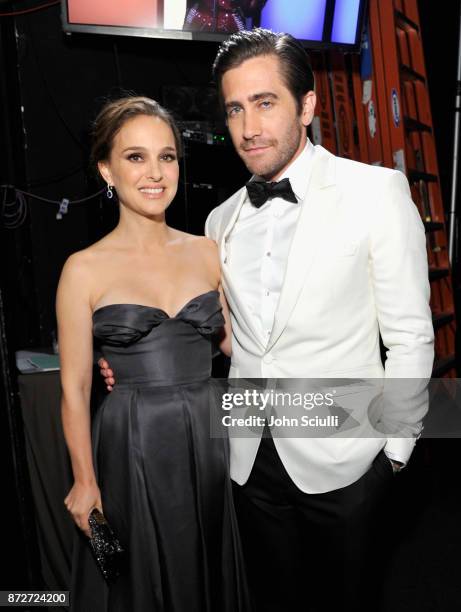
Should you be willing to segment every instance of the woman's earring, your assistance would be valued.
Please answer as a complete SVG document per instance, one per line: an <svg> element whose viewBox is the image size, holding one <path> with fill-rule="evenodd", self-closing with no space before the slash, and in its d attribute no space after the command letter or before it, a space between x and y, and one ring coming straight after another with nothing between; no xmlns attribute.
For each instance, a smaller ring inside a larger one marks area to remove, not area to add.
<svg viewBox="0 0 461 612"><path fill-rule="evenodd" d="M113 185L112 187L109 183L107 186L106 196L108 199L112 199L113 197Z"/></svg>

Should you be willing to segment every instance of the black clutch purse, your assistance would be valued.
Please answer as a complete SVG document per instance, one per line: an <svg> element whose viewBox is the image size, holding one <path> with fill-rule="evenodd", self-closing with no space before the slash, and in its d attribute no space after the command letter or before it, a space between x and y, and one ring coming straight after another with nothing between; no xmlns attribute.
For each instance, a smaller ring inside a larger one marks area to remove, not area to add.
<svg viewBox="0 0 461 612"><path fill-rule="evenodd" d="M124 550L121 545L103 514L97 508L93 509L88 518L91 533L90 544L94 557L106 581L110 582L119 576L122 570L124 559Z"/></svg>

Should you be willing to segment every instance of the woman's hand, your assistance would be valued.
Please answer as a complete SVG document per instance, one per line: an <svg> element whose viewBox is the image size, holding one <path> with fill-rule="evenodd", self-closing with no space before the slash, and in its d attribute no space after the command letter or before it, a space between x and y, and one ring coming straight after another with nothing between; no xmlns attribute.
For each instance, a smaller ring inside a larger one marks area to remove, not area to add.
<svg viewBox="0 0 461 612"><path fill-rule="evenodd" d="M88 521L88 517L91 511L96 508L102 513L102 507L100 490L96 483L90 484L84 484L75 482L64 501L65 506L70 513L77 526L89 537L91 535Z"/></svg>

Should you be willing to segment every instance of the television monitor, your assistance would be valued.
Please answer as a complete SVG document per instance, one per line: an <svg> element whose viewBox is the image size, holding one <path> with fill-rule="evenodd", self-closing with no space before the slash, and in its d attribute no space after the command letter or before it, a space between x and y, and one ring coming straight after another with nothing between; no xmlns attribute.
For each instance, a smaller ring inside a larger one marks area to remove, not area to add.
<svg viewBox="0 0 461 612"><path fill-rule="evenodd" d="M260 26L279 32L288 32L300 40L308 48L338 48L348 51L359 51L366 4L366 0L79 0L62 0L62 18L64 31L147 37L221 41L229 34L238 30Z"/></svg>

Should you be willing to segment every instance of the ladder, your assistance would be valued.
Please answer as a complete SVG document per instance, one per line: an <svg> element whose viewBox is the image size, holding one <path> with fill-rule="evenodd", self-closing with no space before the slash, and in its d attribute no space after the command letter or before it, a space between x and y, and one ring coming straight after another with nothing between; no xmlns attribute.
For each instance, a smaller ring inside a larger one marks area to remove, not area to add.
<svg viewBox="0 0 461 612"><path fill-rule="evenodd" d="M417 5L417 0L369 0L369 23L363 47L362 56L346 57L335 51L325 52L322 66L328 71L335 125L330 125L326 114L321 122L321 135L336 133L336 146L331 150L345 157L401 170L408 178L413 199L420 213L426 230L431 296L430 302L435 333L435 359L433 377L455 377L455 317L444 210L441 193L432 120ZM317 57L313 65L317 83L325 84L325 75L320 75L322 62ZM350 90L349 100L344 100L346 84ZM345 120L350 122L348 133L344 127ZM323 144L328 149L329 137ZM352 129L354 140L350 137Z"/></svg>

